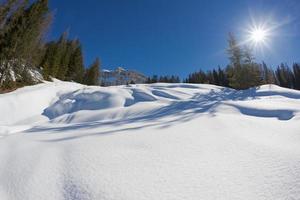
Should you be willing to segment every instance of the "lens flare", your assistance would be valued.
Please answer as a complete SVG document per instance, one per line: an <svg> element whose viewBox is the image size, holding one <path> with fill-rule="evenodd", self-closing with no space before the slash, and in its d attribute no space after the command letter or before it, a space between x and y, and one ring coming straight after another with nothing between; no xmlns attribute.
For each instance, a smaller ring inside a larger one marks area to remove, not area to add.
<svg viewBox="0 0 300 200"><path fill-rule="evenodd" d="M256 43L264 42L266 40L268 35L266 30L259 28L257 29L255 29L250 32L250 37L251 41L255 42Z"/></svg>
<svg viewBox="0 0 300 200"><path fill-rule="evenodd" d="M255 51L259 51L263 52L265 48L270 49L270 47L271 39L274 33L274 27L270 26L272 25L268 23L257 23L253 22L251 26L248 27L248 29L246 29L246 33L244 42L242 43L248 46Z"/></svg>

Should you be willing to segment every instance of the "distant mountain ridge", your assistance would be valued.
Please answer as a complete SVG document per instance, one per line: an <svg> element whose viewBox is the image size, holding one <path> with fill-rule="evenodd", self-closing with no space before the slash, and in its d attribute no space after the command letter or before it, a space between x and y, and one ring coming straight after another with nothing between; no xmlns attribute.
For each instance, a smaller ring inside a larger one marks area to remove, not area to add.
<svg viewBox="0 0 300 200"><path fill-rule="evenodd" d="M102 87L103 86L109 86L120 85L124 85L132 83L137 84L145 83L147 79L147 77L143 74L139 72L132 70L127 70L121 67L118 67L114 70L107 70L105 69L101 71L100 79Z"/></svg>

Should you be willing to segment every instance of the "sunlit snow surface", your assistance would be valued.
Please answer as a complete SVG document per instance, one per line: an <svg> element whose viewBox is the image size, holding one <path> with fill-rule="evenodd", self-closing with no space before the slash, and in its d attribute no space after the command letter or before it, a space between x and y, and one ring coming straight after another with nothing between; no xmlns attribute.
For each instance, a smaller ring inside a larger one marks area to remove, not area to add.
<svg viewBox="0 0 300 200"><path fill-rule="evenodd" d="M291 199L300 199L300 92L283 88L273 85L266 85L259 88L240 91L209 85L170 84L137 85L102 88L98 87L89 87L73 83L62 82L56 81L23 88L11 93L0 95L0 200L51 200L55 199L78 200L151 200L155 199L168 200L210 200L214 199L231 200L239 199L248 200L270 199L274 200Z"/></svg>

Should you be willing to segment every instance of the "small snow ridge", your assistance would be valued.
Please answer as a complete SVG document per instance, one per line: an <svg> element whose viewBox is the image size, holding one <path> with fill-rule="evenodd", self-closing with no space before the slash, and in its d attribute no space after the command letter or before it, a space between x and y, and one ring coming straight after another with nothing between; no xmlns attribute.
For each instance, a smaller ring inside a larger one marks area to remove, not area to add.
<svg viewBox="0 0 300 200"><path fill-rule="evenodd" d="M250 97L255 97L272 96L281 96L286 98L295 99L300 99L300 92L298 91L286 88L283 88L276 85L263 85L257 88L251 88L247 90L241 92Z"/></svg>
<svg viewBox="0 0 300 200"><path fill-rule="evenodd" d="M123 106L125 100L119 96L118 98L117 94L102 91L86 90L79 90L79 91L68 93L61 96L59 100L49 107L44 110L43 115L47 116L50 119L52 119L65 114L74 112L82 110L97 110L106 109Z"/></svg>
<svg viewBox="0 0 300 200"><path fill-rule="evenodd" d="M138 89L134 88L136 89L131 89L132 93L132 98L130 98L126 99L125 106L126 107L127 107L139 102L147 102L156 101L157 99L152 95L146 91L141 89Z"/></svg>
<svg viewBox="0 0 300 200"><path fill-rule="evenodd" d="M295 115L293 110L283 109L270 109L256 108L246 107L234 104L225 103L225 105L228 105L238 109L239 112L245 115L256 117L269 118L276 118L279 120L288 120L292 119Z"/></svg>
<svg viewBox="0 0 300 200"><path fill-rule="evenodd" d="M153 90L152 93L154 95L160 97L171 99L175 100L179 100L179 98L166 92L159 90Z"/></svg>

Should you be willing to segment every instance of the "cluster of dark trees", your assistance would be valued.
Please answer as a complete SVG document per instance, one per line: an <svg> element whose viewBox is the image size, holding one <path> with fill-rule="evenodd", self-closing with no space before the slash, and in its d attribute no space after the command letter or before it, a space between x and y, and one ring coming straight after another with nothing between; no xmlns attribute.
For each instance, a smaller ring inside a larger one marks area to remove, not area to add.
<svg viewBox="0 0 300 200"><path fill-rule="evenodd" d="M264 84L276 84L282 87L296 89L300 90L300 64L297 63L293 64L292 69L284 63L278 66L276 70L268 67L264 62L261 64L256 63L252 54L250 48L240 46L232 34L230 33L228 43L229 41L228 56L229 54L230 63L227 67L223 69L219 67L215 69L205 72L201 70L193 73L189 75L187 79L184 80L184 82L189 83L205 83L234 88L235 89L247 89L251 87L255 87Z"/></svg>
<svg viewBox="0 0 300 200"><path fill-rule="evenodd" d="M161 82L162 83L179 83L181 82L179 76L174 75L168 76L161 76L153 75L152 77L148 77L146 81L147 84L148 82L148 84Z"/></svg>
<svg viewBox="0 0 300 200"><path fill-rule="evenodd" d="M29 84L33 81L30 80L27 68L31 68L38 65L43 46L42 43L43 38L52 18L48 8L48 2L45 0L41 0L31 4L26 0L22 1L16 0L8 0L0 4L0 84L1 88L12 88L22 84ZM14 74L21 75L16 77Z"/></svg>
<svg viewBox="0 0 300 200"><path fill-rule="evenodd" d="M16 88L20 86L32 84L34 82L29 70L40 70L46 80L51 77L58 78L63 80L74 81L91 85L98 84L99 79L94 77L99 77L99 71L100 63L98 58L87 70L84 66L81 45L79 40L68 40L67 34L63 34L57 41L46 42L45 36L52 21L53 16L48 7L48 0L5 0L0 2L0 89Z"/></svg>
<svg viewBox="0 0 300 200"><path fill-rule="evenodd" d="M197 72L192 73L187 76L189 77L184 80L185 83L204 83L211 84L228 87L229 86L229 82L226 71L218 67L218 69L214 69L211 71L206 71L200 70Z"/></svg>
<svg viewBox="0 0 300 200"><path fill-rule="evenodd" d="M45 44L45 52L40 62L39 66L43 74L43 77L48 80L52 77L67 81L73 81L89 85L99 85L100 69L100 60L97 58L91 66L85 69L83 57L82 47L79 40L77 39L72 40L68 39L68 35L65 31L60 37L57 41L51 41Z"/></svg>

